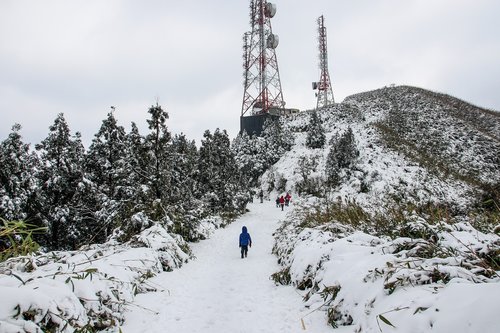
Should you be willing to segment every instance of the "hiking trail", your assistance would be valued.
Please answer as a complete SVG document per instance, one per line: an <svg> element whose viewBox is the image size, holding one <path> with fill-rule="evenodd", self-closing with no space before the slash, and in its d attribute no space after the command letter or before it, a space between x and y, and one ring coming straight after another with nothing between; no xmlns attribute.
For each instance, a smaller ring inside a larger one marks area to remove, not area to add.
<svg viewBox="0 0 500 333"><path fill-rule="evenodd" d="M121 329L123 333L136 332L160 333L173 332L205 333L216 332L246 333L257 332L323 332L332 330L326 325L324 313L317 311L307 316L313 309L304 308L302 297L292 286L277 286L269 277L280 269L276 257L271 253L274 242L273 234L278 227L279 222L292 207L285 207L285 211L275 207L274 201L264 201L264 203L256 202L248 205L249 212L242 216L225 228L216 230L210 239L191 244L192 249L196 258L173 272L165 272L149 280L162 287L164 291L138 294L133 305L129 307L125 315L126 320ZM241 259L238 244L239 235L243 226L247 226L253 242L246 259ZM306 331L302 328L301 319L305 316L304 320Z"/></svg>

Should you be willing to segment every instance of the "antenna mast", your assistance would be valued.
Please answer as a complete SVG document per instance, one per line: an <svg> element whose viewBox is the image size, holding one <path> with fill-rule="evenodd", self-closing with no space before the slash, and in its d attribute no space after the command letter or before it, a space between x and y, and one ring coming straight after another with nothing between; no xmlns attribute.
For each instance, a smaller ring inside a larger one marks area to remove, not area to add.
<svg viewBox="0 0 500 333"><path fill-rule="evenodd" d="M317 94L317 104L316 108L318 109L326 107L335 103L328 68L327 41L327 37L326 28L324 24L324 19L323 15L317 19L319 38L318 36L319 46L319 56L320 78L319 82L313 82L313 90L318 90Z"/></svg>
<svg viewBox="0 0 500 333"><path fill-rule="evenodd" d="M245 33L243 37L244 44L243 49L244 85L244 92L241 116L243 116L250 111L250 115L267 114L270 109L283 108L285 104L283 97L276 54L275 50L279 42L278 36L272 33L271 23L271 19L276 13L276 5L263 0L250 0L250 22L251 30Z"/></svg>

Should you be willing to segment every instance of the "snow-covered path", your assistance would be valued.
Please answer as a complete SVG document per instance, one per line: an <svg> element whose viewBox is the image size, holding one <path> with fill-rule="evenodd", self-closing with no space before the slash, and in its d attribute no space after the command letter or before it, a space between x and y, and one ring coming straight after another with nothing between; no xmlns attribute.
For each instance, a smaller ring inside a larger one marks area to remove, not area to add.
<svg viewBox="0 0 500 333"><path fill-rule="evenodd" d="M304 308L300 295L291 287L276 286L270 278L271 274L279 270L275 255L271 254L273 243L273 234L285 213L274 206L273 202L265 201L248 205L251 211L224 229L217 230L211 238L192 246L196 259L177 270L159 275L151 280L165 289L165 291L138 295L134 303L140 307L130 307L122 332L127 333L134 332L201 332L205 333L216 332L246 333L253 332L304 332L300 319L311 311ZM241 260L238 245L238 239L242 226L247 226L253 242L247 258ZM331 330L324 323L323 315L317 312L303 319L309 332L323 332ZM141 307L153 310L156 314Z"/></svg>

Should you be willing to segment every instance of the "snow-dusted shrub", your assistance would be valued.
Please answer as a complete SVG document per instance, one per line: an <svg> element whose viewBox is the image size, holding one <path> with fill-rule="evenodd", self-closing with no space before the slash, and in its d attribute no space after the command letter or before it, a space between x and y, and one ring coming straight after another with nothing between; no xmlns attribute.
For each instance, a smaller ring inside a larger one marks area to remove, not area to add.
<svg viewBox="0 0 500 333"><path fill-rule="evenodd" d="M153 221L148 217L146 213L142 212L134 214L128 219L122 222L122 226L114 230L111 238L115 239L120 242L125 242L131 239L133 236L138 234L149 226L153 225Z"/></svg>
<svg viewBox="0 0 500 333"><path fill-rule="evenodd" d="M278 272L274 273L271 275L271 279L277 283L283 285L288 285L291 283L290 268L291 267L285 267L285 268Z"/></svg>
<svg viewBox="0 0 500 333"><path fill-rule="evenodd" d="M135 247L143 247L152 249L157 251L160 262L164 271L171 271L175 268L181 267L187 260L191 252L188 245L180 235L170 234L167 231L162 225L155 223L154 225L135 236L129 241L130 246Z"/></svg>
<svg viewBox="0 0 500 333"><path fill-rule="evenodd" d="M316 197L324 197L327 189L326 190L325 178L318 176L309 177L305 178L300 181L296 182L295 189L299 195L312 195Z"/></svg>
<svg viewBox="0 0 500 333"><path fill-rule="evenodd" d="M0 262L12 257L27 255L34 253L39 250L39 245L32 238L33 233L45 232L45 228L38 227L21 221L8 221L0 218Z"/></svg>
<svg viewBox="0 0 500 333"><path fill-rule="evenodd" d="M267 188L267 192L272 192L276 187L276 174L273 168L271 167L269 170L268 175L266 181Z"/></svg>
<svg viewBox="0 0 500 333"><path fill-rule="evenodd" d="M277 192L285 192L287 189L286 184L287 186L287 180L284 176L283 174L278 174L278 176L276 184L276 188L275 188Z"/></svg>
<svg viewBox="0 0 500 333"><path fill-rule="evenodd" d="M483 231L492 231L496 229L499 230L500 228L500 182L491 185L489 184L484 185L482 189L482 194L478 201L478 211L474 213L474 218L472 224L477 228Z"/></svg>
<svg viewBox="0 0 500 333"><path fill-rule="evenodd" d="M144 230L125 244L118 244L115 239L104 244L88 246L80 251L52 252L35 256L28 256L12 258L0 264L0 293L2 297L0 308L0 331L5 332L72 332L79 331L92 332L104 330L116 331L124 319L123 314L127 305L133 301L135 295L143 292L157 290L159 286L148 283L149 278L161 272L181 267L190 257L190 250L179 235L170 235L162 225L157 223Z"/></svg>
<svg viewBox="0 0 500 333"><path fill-rule="evenodd" d="M325 144L326 139L325 134L325 130L323 126L316 110L311 112L311 113L307 131L306 146L313 149L322 148Z"/></svg>
<svg viewBox="0 0 500 333"><path fill-rule="evenodd" d="M309 157L305 156L300 157L298 161L298 172L302 178L295 182L295 189L299 195L312 195L318 197L323 197L326 192L326 182L323 176L316 173L318 165L318 162L314 155Z"/></svg>
<svg viewBox="0 0 500 333"><path fill-rule="evenodd" d="M435 283L447 283L454 279L461 279L476 283L499 282L500 276L497 272L500 268L498 264L500 249L500 239L491 235L486 235L477 231L469 224L459 223L441 226L429 225L421 221L421 226L428 230L429 240L418 238L397 238L389 244L391 251L398 258L391 262L387 262L385 267L369 274L382 275L385 281L383 286L389 293L393 293L397 288L402 287ZM468 236L472 236L472 243Z"/></svg>
<svg viewBox="0 0 500 333"><path fill-rule="evenodd" d="M197 236L198 234L199 239L204 240L202 239L207 239L213 234L215 230L226 225L227 221L226 223L220 216L212 216L205 218L200 221L196 230Z"/></svg>
<svg viewBox="0 0 500 333"><path fill-rule="evenodd" d="M458 289L469 293L469 286L475 288L477 295L488 295L492 289L486 285L500 283L499 267L500 237L494 234L485 234L473 228L470 224L461 222L428 222L421 216L401 214L403 220L379 238L358 230L363 226L354 227L329 221L304 223L304 213L289 215L276 234L276 241L273 249L283 269L272 276L276 282L291 284L306 292L304 299L306 306L325 311L326 320L334 327L341 325L355 325L355 331L363 332L365 327L377 327L377 322L390 322L404 330L422 321L417 314L429 308L446 306L453 308L449 289ZM466 323L467 313L477 311L493 315L493 309L488 302L474 304L474 308L464 305L455 316ZM449 326L448 318L440 317L433 319ZM429 297L428 289L436 296ZM397 311L397 315L385 315ZM312 220L314 212L307 217ZM367 231L373 227L368 224Z"/></svg>
<svg viewBox="0 0 500 333"><path fill-rule="evenodd" d="M328 184L333 187L338 186L342 180L350 176L350 170L355 164L359 154L353 132L350 126L341 136L335 135L330 141L330 148L326 163L326 172Z"/></svg>
<svg viewBox="0 0 500 333"><path fill-rule="evenodd" d="M353 201L345 201L340 198L336 198L334 201L328 197L324 197L316 203L308 206L299 208L301 221L299 225L302 227L313 227L333 222L339 222L346 226L357 227L364 225L368 225L372 218L363 208Z"/></svg>

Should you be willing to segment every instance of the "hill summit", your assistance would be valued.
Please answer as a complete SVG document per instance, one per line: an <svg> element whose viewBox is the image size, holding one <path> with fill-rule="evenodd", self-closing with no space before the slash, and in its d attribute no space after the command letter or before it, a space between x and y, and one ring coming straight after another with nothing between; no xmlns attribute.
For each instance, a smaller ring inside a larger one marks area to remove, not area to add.
<svg viewBox="0 0 500 333"><path fill-rule="evenodd" d="M373 211L399 204L446 206L451 212L465 214L479 206L498 204L500 177L500 113L477 107L453 97L410 86L384 88L349 96L342 102L322 110L302 112L281 122L283 129L294 143L291 149L282 155L278 162L263 174L261 181L263 190L291 191L323 197L327 195L353 201L365 208ZM332 165L328 163L329 154L340 151L339 138L352 130L356 154L351 163ZM325 135L324 146L311 149L307 143L311 128L311 120L314 113L318 116ZM328 179L333 167L338 178L335 186L328 186Z"/></svg>
<svg viewBox="0 0 500 333"><path fill-rule="evenodd" d="M294 199L294 210L285 217L275 235L274 252L282 268L271 276L276 283L293 286L303 293L304 306L315 312L321 310L331 327L350 326L353 332L380 332L388 330L396 332L446 332L471 331L494 332L496 325L491 319L497 305L500 277L500 202L500 114L494 111L482 109L450 96L408 86L399 86L380 89L347 97L343 102L324 109L308 111L281 121L279 125L268 124L269 128L281 128L293 144L260 178L260 187L274 197L288 191L297 193ZM263 141L270 138L272 131L265 128Z"/></svg>

